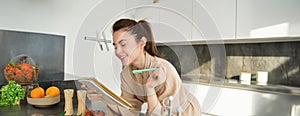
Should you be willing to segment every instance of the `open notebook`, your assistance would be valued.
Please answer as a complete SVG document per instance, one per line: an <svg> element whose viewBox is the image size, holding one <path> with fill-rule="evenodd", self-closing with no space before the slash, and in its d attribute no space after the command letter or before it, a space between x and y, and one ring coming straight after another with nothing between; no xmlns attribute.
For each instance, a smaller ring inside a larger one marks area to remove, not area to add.
<svg viewBox="0 0 300 116"><path fill-rule="evenodd" d="M132 108L132 105L112 91L110 89L100 82L95 78L85 78L78 80L79 83L84 84L90 89L96 90L99 94L102 94L102 98L105 100L103 101L109 104L115 104L119 105L128 109Z"/></svg>

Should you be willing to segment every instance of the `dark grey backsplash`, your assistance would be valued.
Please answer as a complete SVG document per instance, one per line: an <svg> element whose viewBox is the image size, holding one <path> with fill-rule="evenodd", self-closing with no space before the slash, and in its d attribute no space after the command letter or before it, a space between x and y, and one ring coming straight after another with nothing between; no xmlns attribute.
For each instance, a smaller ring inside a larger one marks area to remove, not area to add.
<svg viewBox="0 0 300 116"><path fill-rule="evenodd" d="M0 67L1 71L0 72L0 84L7 83L5 78L3 74L5 66L12 58L21 54L25 54L31 57L40 68L40 73L38 79L39 82L46 81L64 80L64 63L65 41L65 36L46 34L26 32L11 31L5 30L0 30Z"/></svg>
<svg viewBox="0 0 300 116"><path fill-rule="evenodd" d="M224 46L226 52L226 56L222 62L226 62L226 73L224 78L230 78L239 76L241 72L249 72L255 75L259 71L265 71L269 72L269 83L274 84L280 84L300 87L300 51L299 49L300 45L300 41L294 41L292 42L279 42L257 43L247 43L229 44L221 45L215 44L215 46ZM195 78L200 79L207 79L215 75L212 66L211 53L213 53L208 45L202 44L197 45L174 45L168 46L164 45L158 46L159 51L166 55L166 57L175 67L178 71L181 76L185 79L193 81Z"/></svg>

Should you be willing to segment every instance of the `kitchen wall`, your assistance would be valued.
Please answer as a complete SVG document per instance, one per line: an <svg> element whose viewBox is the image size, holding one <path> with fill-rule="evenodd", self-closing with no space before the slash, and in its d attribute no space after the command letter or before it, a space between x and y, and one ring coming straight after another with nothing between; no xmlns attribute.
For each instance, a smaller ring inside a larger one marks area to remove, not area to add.
<svg viewBox="0 0 300 116"><path fill-rule="evenodd" d="M112 13L114 9L110 6L116 6L118 11L122 11L125 3L115 0L108 0L104 5L102 0L41 0L1 0L0 3L0 29L39 33L59 35L65 36L65 43L64 72L71 75L75 75L83 77L92 77L101 76L101 80L105 80L108 86L110 87L118 93L119 88L117 84L110 84L112 83L116 83L111 72L112 69L104 66L102 62L105 62L103 58L111 58L113 52L99 51L99 45L95 42L85 40L80 34L84 34L84 36L89 36L96 37L96 30L103 28L109 18L113 17L117 13ZM121 66L116 64L115 67L119 67L116 71L116 77L120 76L117 72L121 70ZM97 14L97 10L94 9L98 6L105 9ZM97 19L87 19L87 17L92 15L98 18ZM74 79L73 76L65 76L67 80ZM83 33L83 31L88 31L90 34ZM96 70L102 73L100 74L96 74ZM114 4L119 2L120 7ZM112 12L107 12L107 9L111 9ZM102 20L104 16L108 19ZM103 69L111 71L100 71ZM88 21L90 23L83 23Z"/></svg>
<svg viewBox="0 0 300 116"><path fill-rule="evenodd" d="M269 74L269 84L280 84L300 87L300 52L298 49L300 45L300 41L284 41L280 42L244 43L236 43L232 44L228 43L222 44L205 44L191 45L193 44L185 45L165 45L159 46L159 51L165 54L167 59L175 66L181 76L183 80L196 82L202 79L209 79L215 75L215 73L219 73L221 72L216 72L215 67L216 63L212 62L215 57L211 55L214 51L212 51L211 46L224 46L226 53L226 57L219 62L226 62L226 73L223 78L233 78L237 79L241 72L249 72L253 74L257 73L257 71L267 71ZM253 77L255 78L254 74Z"/></svg>
<svg viewBox="0 0 300 116"><path fill-rule="evenodd" d="M94 0L75 0L77 1L71 0L42 0L44 1L36 0L25 0L27 1L19 0L1 0L0 3L0 29L11 30L42 33L62 35L66 36L66 44L65 55L66 53L65 62L65 72L70 73L74 73L73 68L73 61L74 45L78 30L82 22L88 14L90 10L96 3L102 1Z"/></svg>
<svg viewBox="0 0 300 116"><path fill-rule="evenodd" d="M44 1L36 0L29 0L25 1L21 0L2 0L0 3L0 29L49 34L65 36L65 55L64 72L68 75L77 75L75 76L65 76L66 81L76 79L79 77L96 77L106 85L117 93L120 93L120 86L119 73L122 67L120 62L114 55L112 43L108 43L108 51L103 43L104 50L101 50L97 42L93 41L84 40L85 36L102 38L102 31L107 35L107 39L111 40L111 34L110 27L113 22L121 17L133 17L135 10L128 11L128 13L124 12L134 6L154 4L150 1L130 0L75 0L42 0Z"/></svg>
<svg viewBox="0 0 300 116"><path fill-rule="evenodd" d="M111 39L110 25L116 20L121 17L129 17L137 19L145 19L150 21L153 27L156 40L169 42L176 41L197 41L211 38L234 39L241 28L239 18L235 15L241 16L249 14L252 10L248 8L247 12L238 9L243 7L237 7L237 5L243 5L247 3L232 0L224 2L215 0L162 0L154 6L152 1L140 0L62 0L29 0L25 1L21 0L2 0L0 3L0 29L51 34L66 36L65 53L65 73L85 77L97 77L109 86L117 91L119 90L119 73L122 67L118 59L114 56L113 47L110 43L106 51L106 47L103 43L104 50L101 51L98 42L84 40L84 36L97 37L101 37L103 31L106 35L107 39ZM289 1L286 6L292 6L289 4L297 4L297 1ZM284 12L298 11L296 6L296 10L291 9ZM291 16L296 17L291 19L299 19L292 12ZM251 21L256 24L253 18L257 17L250 17ZM199 72L198 70L192 70L193 74ZM281 16L272 18L281 20ZM297 30L296 26L289 30ZM280 2L273 5L281 5ZM182 70L190 70L190 67ZM180 20L175 22L174 18ZM250 23L241 23L251 25ZM298 25L297 22L292 24ZM261 7L263 11L265 7ZM285 14L283 11L279 13ZM265 25L257 25L262 27ZM219 71L221 74L225 72ZM68 80L73 78L65 78ZM251 4L254 6L257 4Z"/></svg>
<svg viewBox="0 0 300 116"><path fill-rule="evenodd" d="M24 32L14 31L0 30L0 51L1 55L0 66L0 85L4 85L7 81L4 77L4 73L3 71L8 63L11 61L15 63L21 61L17 57L21 55L31 57L26 59L27 63L32 63L32 65L37 66L42 70L39 71L39 75L38 80L39 82L64 80L64 59L65 55L64 51L65 47L65 37L58 35L54 35L35 33Z"/></svg>
<svg viewBox="0 0 300 116"><path fill-rule="evenodd" d="M147 1L141 0L78 0L42 0L44 1L34 0L25 1L19 0L2 0L0 3L0 29L49 34L60 35L65 36L66 41L65 48L65 61L64 66L65 73L85 77L96 77L108 86L114 90L119 91L119 73L121 70L121 64L118 59L114 56L113 47L109 42L108 46L109 50L106 50L106 46L103 44L104 51L101 51L98 43L94 41L88 41L83 39L87 36L92 37L98 37L102 38L102 32L104 32L107 38L111 40L111 33L110 28L112 23L121 17L129 17L137 19L145 19L153 22L154 26L153 28L156 29L155 36L158 38L164 39L170 37L171 33L163 33L159 30L183 30L192 29L191 23L185 26L175 28L167 23L162 24L163 22L168 22L170 16L176 16L181 18L179 19L185 18L186 21L193 19L192 16L197 16L191 14L196 12L200 5L190 0L186 2L180 0L169 2L171 1L162 1L156 5L152 6L153 4L151 0ZM189 31L185 31L183 36L190 35ZM225 20L233 19L233 17L227 18ZM172 14L162 14L166 12L171 13ZM68 80L76 78L64 78ZM189 3L183 6L182 3ZM204 17L208 17L206 12ZM166 19L162 16L168 16ZM191 7L191 5L195 5L195 7ZM232 7L230 11L234 11ZM212 7L213 10L216 7Z"/></svg>

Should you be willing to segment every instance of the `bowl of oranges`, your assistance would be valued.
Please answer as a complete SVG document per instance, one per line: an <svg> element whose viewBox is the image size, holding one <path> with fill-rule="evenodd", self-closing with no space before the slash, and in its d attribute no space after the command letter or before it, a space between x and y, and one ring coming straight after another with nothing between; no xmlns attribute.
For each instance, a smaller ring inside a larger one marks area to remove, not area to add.
<svg viewBox="0 0 300 116"><path fill-rule="evenodd" d="M41 87L37 87L31 90L29 95L27 97L27 103L33 105L37 107L48 107L56 104L60 102L60 89L58 87L54 86L51 86L47 88L46 91Z"/></svg>

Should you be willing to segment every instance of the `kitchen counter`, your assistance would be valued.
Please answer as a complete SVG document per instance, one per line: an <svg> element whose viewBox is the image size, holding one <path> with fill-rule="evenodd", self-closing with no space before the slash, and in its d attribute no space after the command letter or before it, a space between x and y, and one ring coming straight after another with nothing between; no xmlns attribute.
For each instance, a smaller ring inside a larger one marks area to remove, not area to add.
<svg viewBox="0 0 300 116"><path fill-rule="evenodd" d="M259 84L254 81L246 83L237 80L231 79L207 80L203 79L199 80L188 80L192 77L182 77L184 85L200 86L199 92L193 92L201 94L206 93L200 88L207 87L214 87L223 88L218 99L218 101L214 107L212 107L216 110L208 111L203 113L218 115L227 114L240 114L233 110L226 110L226 113L223 109L227 107L220 105L228 105L229 103L222 103L225 102L230 102L231 106L234 107L249 109L249 114L268 114L268 112L263 112L260 110L261 106L265 106L268 104L273 104L269 111L276 112L278 108L277 107L281 108L281 113L285 115L291 111L292 104L300 105L298 98L299 98L300 94L300 88L296 87L292 87L280 85L275 85L267 84L263 85ZM64 96L62 91L61 93L61 99L59 103L50 107L44 108L39 108L23 102L19 105L7 107L0 107L0 115L9 116L37 116L41 115L48 116L58 116L63 114L64 108ZM52 85L59 87L61 91L65 89L72 88L76 91L78 87L77 81L71 80L64 81L40 82L39 85L44 88L46 88ZM196 96L201 100L202 104L203 111L205 111L205 107L209 107L202 102L207 102L206 97L207 93L203 96ZM76 113L77 105L77 95L74 91L73 102L74 113ZM252 102L252 106L244 106L250 101L248 100L239 102L235 101L244 98L251 97ZM283 103L287 106L285 109L279 106ZM273 99L266 99L265 96L272 96ZM269 112L270 116L274 114ZM242 115L246 113L241 112ZM224 97L226 96L232 96L230 97ZM240 98L234 98L238 96Z"/></svg>
<svg viewBox="0 0 300 116"><path fill-rule="evenodd" d="M293 87L281 85L259 84L254 81L248 82L244 82L232 79L215 79L211 80L199 79L197 80L189 75L188 77L182 77L183 84L192 94L196 96L201 105L202 110L201 111L206 114L210 114L223 116L233 116L231 115L240 116L300 116L300 89L297 87Z"/></svg>
<svg viewBox="0 0 300 116"><path fill-rule="evenodd" d="M44 108L41 108L33 106L24 102L19 105L3 107L0 108L0 115L3 116L62 116L62 115L64 111L64 101L62 101L58 103L58 104Z"/></svg>
<svg viewBox="0 0 300 116"><path fill-rule="evenodd" d="M60 93L60 102L57 104L47 107L44 108L36 107L27 103L26 100L21 101L20 105L1 107L0 108L0 116L60 116L63 114L64 110L64 96L62 91L65 89L71 88L75 90L73 91L76 91L76 81L70 80L68 81L62 81L44 82L39 82L39 86L43 87L44 89L48 87L53 85L59 87L61 92ZM76 92L74 92L73 100L73 104L74 112L76 111L77 107L77 96Z"/></svg>
<svg viewBox="0 0 300 116"><path fill-rule="evenodd" d="M244 90L267 93L280 94L293 95L300 96L300 87L296 87L283 85L277 85L266 83L258 83L255 81L242 81L235 79L216 79L212 80L206 79L199 79L198 75L197 78L194 76L182 76L182 79L184 83L198 84L202 85L213 86L228 88L243 90Z"/></svg>

